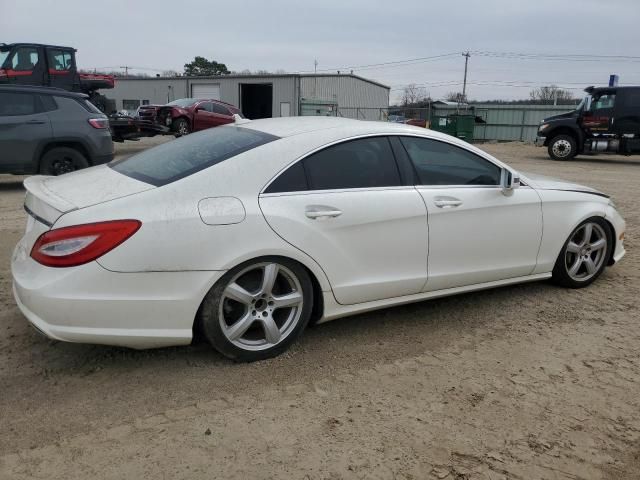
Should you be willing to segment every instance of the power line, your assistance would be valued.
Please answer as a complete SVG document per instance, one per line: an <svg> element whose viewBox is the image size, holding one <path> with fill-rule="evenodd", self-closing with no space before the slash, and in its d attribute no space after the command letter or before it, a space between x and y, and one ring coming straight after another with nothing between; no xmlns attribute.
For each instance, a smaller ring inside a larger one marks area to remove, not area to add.
<svg viewBox="0 0 640 480"><path fill-rule="evenodd" d="M352 65L339 67L335 67L323 69L317 69L316 72L326 72L356 70L360 70L374 68L384 68L399 66L403 66L409 64L421 63L431 61L448 57L457 56L460 52L454 52L445 54L401 60L361 65ZM300 71L296 73L310 73L313 71Z"/></svg>

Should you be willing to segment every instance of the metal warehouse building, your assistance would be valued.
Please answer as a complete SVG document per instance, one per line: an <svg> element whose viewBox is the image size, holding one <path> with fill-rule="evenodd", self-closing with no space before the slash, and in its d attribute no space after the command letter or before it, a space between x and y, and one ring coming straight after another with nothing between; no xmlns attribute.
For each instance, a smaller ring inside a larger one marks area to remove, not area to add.
<svg viewBox="0 0 640 480"><path fill-rule="evenodd" d="M264 76L244 75L230 75L211 77L118 78L114 89L106 94L116 101L116 109L131 111L144 104L164 104L177 99L190 97L217 99L238 106L245 116L252 119L304 115L340 115L345 117L376 120L380 118L380 110L388 108L390 87L352 74L276 74Z"/></svg>

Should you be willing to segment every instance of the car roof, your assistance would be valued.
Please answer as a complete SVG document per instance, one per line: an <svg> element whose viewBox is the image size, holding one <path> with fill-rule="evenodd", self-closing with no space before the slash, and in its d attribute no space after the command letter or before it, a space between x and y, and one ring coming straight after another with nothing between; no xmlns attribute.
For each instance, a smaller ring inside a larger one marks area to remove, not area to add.
<svg viewBox="0 0 640 480"><path fill-rule="evenodd" d="M378 134L382 135L395 134L419 134L423 136L440 139L446 138L450 141L453 137L420 127L405 124L379 121L367 121L336 117L306 116L297 116L245 121L238 126L257 130L280 137L286 137L330 129L339 129L344 138L357 135Z"/></svg>
<svg viewBox="0 0 640 480"><path fill-rule="evenodd" d="M55 45L44 44L27 42L15 42L10 44L0 43L0 48L3 49L17 47L22 47L24 46L52 48L57 49L72 50L76 53L77 49L70 47Z"/></svg>
<svg viewBox="0 0 640 480"><path fill-rule="evenodd" d="M82 99L88 98L88 95L82 93L72 92L62 89L53 87L49 87L25 85L0 85L0 92L13 92L30 93L52 95L59 96Z"/></svg>

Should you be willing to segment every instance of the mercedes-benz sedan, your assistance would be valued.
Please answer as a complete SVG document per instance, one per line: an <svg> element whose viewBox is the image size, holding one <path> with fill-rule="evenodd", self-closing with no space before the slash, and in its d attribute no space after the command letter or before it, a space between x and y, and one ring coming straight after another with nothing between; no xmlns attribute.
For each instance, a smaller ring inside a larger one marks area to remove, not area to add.
<svg viewBox="0 0 640 480"><path fill-rule="evenodd" d="M188 344L198 331L222 354L242 362L274 356L287 348L311 321L325 321L355 313L464 292L550 278L564 287L584 287L594 281L606 267L622 259L625 224L607 195L583 186L518 172L486 153L450 136L407 125L328 118L285 118L254 121L243 120L167 143L123 160L58 177L33 176L25 181L28 219L25 235L15 249L12 261L15 299L23 313L36 328L53 339L141 348Z"/></svg>

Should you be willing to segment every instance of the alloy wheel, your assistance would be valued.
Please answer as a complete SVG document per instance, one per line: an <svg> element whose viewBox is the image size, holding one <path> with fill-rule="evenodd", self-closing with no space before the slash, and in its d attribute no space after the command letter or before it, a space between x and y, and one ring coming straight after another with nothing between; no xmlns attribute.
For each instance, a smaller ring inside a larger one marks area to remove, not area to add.
<svg viewBox="0 0 640 480"><path fill-rule="evenodd" d="M269 349L283 341L295 328L299 321L303 310L303 295L300 281L290 269L278 263L267 262L252 265L236 274L228 283L223 292L218 315L221 328L224 335L232 344L242 349L254 351Z"/></svg>
<svg viewBox="0 0 640 480"><path fill-rule="evenodd" d="M562 139L555 142L552 146L552 150L555 155L560 158L566 157L570 154L571 150L571 145L569 141Z"/></svg>
<svg viewBox="0 0 640 480"><path fill-rule="evenodd" d="M66 157L62 157L64 158L56 159L52 164L52 171L55 176L58 176L63 174L72 172L76 170L75 165L72 159Z"/></svg>
<svg viewBox="0 0 640 480"><path fill-rule="evenodd" d="M565 266L567 273L572 280L580 282L587 281L597 274L605 260L607 249L607 236L603 227L597 223L593 222L587 222L579 227L572 235L566 247L565 258Z"/></svg>

